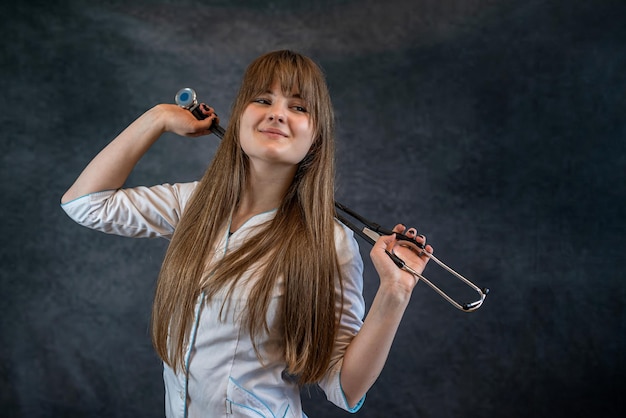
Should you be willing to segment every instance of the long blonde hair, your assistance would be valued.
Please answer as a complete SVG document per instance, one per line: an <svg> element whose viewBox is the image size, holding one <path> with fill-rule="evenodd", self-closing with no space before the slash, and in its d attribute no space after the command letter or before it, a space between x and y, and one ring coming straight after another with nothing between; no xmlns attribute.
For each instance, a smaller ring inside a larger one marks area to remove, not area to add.
<svg viewBox="0 0 626 418"><path fill-rule="evenodd" d="M245 271L260 260L265 260L249 295L244 322L248 327L253 343L259 332L268 331L266 317L271 295L279 277L283 277L285 294L278 312L284 334L283 348L288 372L297 377L300 384L314 383L322 377L328 366L337 329L335 282L341 282L334 239L334 117L329 93L322 71L310 58L285 50L266 54L253 61L246 71L238 94L231 110L231 122L217 151L179 223L167 251L158 280L152 315L152 340L158 355L175 370L183 367L183 349L189 342L194 307L201 292L209 299L222 289L232 290ZM210 277L206 272L207 262L212 259L213 250L237 205L247 177L248 161L239 144L240 117L251 100L268 90L276 80L285 93L298 92L306 102L314 129L314 140L310 150L297 169L296 174L273 219L241 247L211 265Z"/></svg>

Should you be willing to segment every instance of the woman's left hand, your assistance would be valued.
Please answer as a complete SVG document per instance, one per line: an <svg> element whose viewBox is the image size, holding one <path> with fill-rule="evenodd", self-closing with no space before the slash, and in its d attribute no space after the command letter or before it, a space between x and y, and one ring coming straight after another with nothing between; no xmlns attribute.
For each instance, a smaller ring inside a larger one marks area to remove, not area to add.
<svg viewBox="0 0 626 418"><path fill-rule="evenodd" d="M425 252L432 254L433 249L430 245L426 245L425 237L421 235L417 235L417 231L413 228L405 228L403 224L399 224L394 227L393 231L397 233L401 233L413 239L420 244L425 246L424 250L415 246L412 246L404 240L397 240L395 235L381 236L377 241L370 252L370 256L375 267L380 277L381 282L381 286L388 286L392 289L396 289L410 294L420 278L398 267L389 256L387 252L395 254L417 273L422 273L429 259L428 255Z"/></svg>
<svg viewBox="0 0 626 418"><path fill-rule="evenodd" d="M421 274L429 258L427 254L422 253L422 249L403 240L396 240L396 233L401 233L413 239L421 245L425 245L425 237L417 235L417 231L413 228L406 229L402 224L394 226L394 234L380 237L374 245L370 253L371 258L380 278L380 286L372 302L371 306L360 330L350 343L344 356L341 372L341 384L349 404L353 405L362 398L380 374L389 353L392 342L410 299L411 293L418 280L414 275L398 267L387 253L394 253L415 271ZM423 250L431 254L433 250L430 245L426 245Z"/></svg>

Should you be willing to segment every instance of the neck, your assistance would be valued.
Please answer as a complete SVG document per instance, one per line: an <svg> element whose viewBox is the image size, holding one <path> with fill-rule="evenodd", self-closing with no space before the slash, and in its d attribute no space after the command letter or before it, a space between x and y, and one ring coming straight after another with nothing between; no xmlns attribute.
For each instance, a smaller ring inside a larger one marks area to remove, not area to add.
<svg viewBox="0 0 626 418"><path fill-rule="evenodd" d="M270 169L264 170L252 166L252 163L247 183L241 195L239 203L233 214L231 222L231 232L235 232L244 223L253 216L269 211L278 207L292 182L297 168L293 166L278 167L274 166Z"/></svg>

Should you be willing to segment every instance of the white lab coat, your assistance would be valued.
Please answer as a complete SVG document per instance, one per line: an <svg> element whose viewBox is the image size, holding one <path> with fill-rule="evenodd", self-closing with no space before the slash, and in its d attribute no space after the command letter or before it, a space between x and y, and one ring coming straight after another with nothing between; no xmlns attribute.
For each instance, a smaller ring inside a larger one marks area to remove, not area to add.
<svg viewBox="0 0 626 418"><path fill-rule="evenodd" d="M283 294L283 280L278 278L267 316L270 332L257 336L257 344L262 356L262 362L257 358L247 328L240 324L240 315L246 301L246 288L254 279L252 270L244 276L222 310L225 292L220 293L208 303L202 295L199 299L195 311L195 320L185 357L188 373L174 371L164 364L165 404L167 417L303 417L299 388L285 373L286 364L279 344L282 331L276 317L276 308ZM71 218L80 224L103 232L132 237L171 237L198 182L114 190L90 194L66 203L61 206ZM340 372L343 356L348 345L361 326L365 308L362 292L362 276L363 266L356 241L351 231L337 221L335 231L335 239L339 262L343 277L343 306L337 306L341 311L340 329L335 344L329 369L319 384L329 400L341 408L353 412L361 408L364 398L350 410L340 384ZM226 227L219 243L215 247L216 255L221 256L238 248L259 226L273 218L275 210L252 217L231 236Z"/></svg>

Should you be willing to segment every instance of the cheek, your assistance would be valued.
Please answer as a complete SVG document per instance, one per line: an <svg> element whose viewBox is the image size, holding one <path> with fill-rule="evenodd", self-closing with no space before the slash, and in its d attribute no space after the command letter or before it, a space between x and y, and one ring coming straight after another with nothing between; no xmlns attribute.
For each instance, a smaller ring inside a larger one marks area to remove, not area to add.
<svg viewBox="0 0 626 418"><path fill-rule="evenodd" d="M256 124L254 116L254 112L247 109L241 116L239 120L237 132L237 136L239 139L239 143L242 148L244 147L244 143L249 142L250 138L253 134Z"/></svg>
<svg viewBox="0 0 626 418"><path fill-rule="evenodd" d="M240 133L244 127L248 127L250 125L253 118L252 114L249 110L245 110L241 115L239 121L239 127Z"/></svg>
<svg viewBox="0 0 626 418"><path fill-rule="evenodd" d="M262 116L256 107L251 104L248 104L241 114L239 120L240 129L245 126L246 128L250 128L254 124L258 123L260 118L262 118Z"/></svg>
<svg viewBox="0 0 626 418"><path fill-rule="evenodd" d="M299 139L297 143L298 143L299 150L300 149L307 152L307 154L310 148L311 148L314 141L312 131L307 129L303 129L303 130L299 132L298 139Z"/></svg>
<svg viewBox="0 0 626 418"><path fill-rule="evenodd" d="M239 147L243 152L244 154L248 155L250 148L251 139L250 126L241 118L239 125L237 134L237 140Z"/></svg>
<svg viewBox="0 0 626 418"><path fill-rule="evenodd" d="M309 120L304 120L300 122L296 125L296 127L298 133L302 138L306 138L308 143L311 144L313 143L314 130Z"/></svg>

